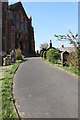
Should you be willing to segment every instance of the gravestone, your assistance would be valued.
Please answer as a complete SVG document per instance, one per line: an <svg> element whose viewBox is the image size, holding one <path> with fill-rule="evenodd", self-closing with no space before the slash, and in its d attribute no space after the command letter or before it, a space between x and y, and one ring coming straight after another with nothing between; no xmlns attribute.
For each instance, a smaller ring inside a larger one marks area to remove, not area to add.
<svg viewBox="0 0 80 120"><path fill-rule="evenodd" d="M10 52L11 58L11 62L14 63L15 63L16 59L16 54L14 50L12 50L11 54Z"/></svg>
<svg viewBox="0 0 80 120"><path fill-rule="evenodd" d="M43 49L40 53L40 56L43 57L43 51L44 53Z"/></svg>
<svg viewBox="0 0 80 120"><path fill-rule="evenodd" d="M61 62L62 66L66 66L67 65L66 61L67 63L67 59L69 55L69 52L65 51L66 52L62 52L61 55Z"/></svg>
<svg viewBox="0 0 80 120"><path fill-rule="evenodd" d="M0 54L0 66L4 65L3 64L2 60L2 56Z"/></svg>
<svg viewBox="0 0 80 120"><path fill-rule="evenodd" d="M3 58L7 56L7 53L5 52L0 52L0 66L3 66Z"/></svg>
<svg viewBox="0 0 80 120"><path fill-rule="evenodd" d="M44 51L43 54L43 58L46 59L46 51Z"/></svg>

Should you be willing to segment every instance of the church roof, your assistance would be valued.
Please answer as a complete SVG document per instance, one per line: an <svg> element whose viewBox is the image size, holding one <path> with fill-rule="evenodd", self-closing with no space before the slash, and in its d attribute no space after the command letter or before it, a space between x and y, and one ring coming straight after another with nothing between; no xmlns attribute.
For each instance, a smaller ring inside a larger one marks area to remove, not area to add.
<svg viewBox="0 0 80 120"><path fill-rule="evenodd" d="M20 1L14 4L10 5L9 6L9 10L15 12L15 11L19 11L19 10L23 11L24 14L27 18L27 15L21 2Z"/></svg>
<svg viewBox="0 0 80 120"><path fill-rule="evenodd" d="M15 8L18 4L20 2L13 4L9 6L10 10L16 9Z"/></svg>

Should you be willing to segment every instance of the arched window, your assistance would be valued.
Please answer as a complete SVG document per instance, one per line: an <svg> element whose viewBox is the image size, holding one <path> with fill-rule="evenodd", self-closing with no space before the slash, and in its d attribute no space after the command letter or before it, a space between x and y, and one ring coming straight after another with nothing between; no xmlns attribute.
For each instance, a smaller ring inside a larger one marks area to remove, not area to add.
<svg viewBox="0 0 80 120"><path fill-rule="evenodd" d="M16 14L14 14L14 24L16 30Z"/></svg>
<svg viewBox="0 0 80 120"><path fill-rule="evenodd" d="M23 23L23 30L25 33L25 18L24 16Z"/></svg>
<svg viewBox="0 0 80 120"><path fill-rule="evenodd" d="M19 31L21 31L21 14L19 12Z"/></svg>
<svg viewBox="0 0 80 120"><path fill-rule="evenodd" d="M26 23L27 25L28 21L26 18Z"/></svg>

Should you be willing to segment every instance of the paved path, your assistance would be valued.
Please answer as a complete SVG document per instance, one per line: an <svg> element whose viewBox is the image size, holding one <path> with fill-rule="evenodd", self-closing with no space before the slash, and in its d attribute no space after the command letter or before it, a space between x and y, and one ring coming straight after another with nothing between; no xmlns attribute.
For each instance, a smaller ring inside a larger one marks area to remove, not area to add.
<svg viewBox="0 0 80 120"><path fill-rule="evenodd" d="M73 76L70 74L62 70L60 70L47 63L43 62L40 58L28 58L28 60L22 63L19 68L14 78L14 84L15 82L14 88L14 92L17 102L18 105L20 105L20 107L18 107L18 110L25 113L24 118L77 118L78 116L78 82L77 77Z"/></svg>

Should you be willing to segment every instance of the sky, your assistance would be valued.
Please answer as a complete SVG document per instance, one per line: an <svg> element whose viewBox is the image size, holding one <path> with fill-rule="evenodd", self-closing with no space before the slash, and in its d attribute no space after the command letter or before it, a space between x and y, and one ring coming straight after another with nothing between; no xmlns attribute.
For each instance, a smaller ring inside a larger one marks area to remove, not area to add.
<svg viewBox="0 0 80 120"><path fill-rule="evenodd" d="M32 16L32 26L34 27L34 31L35 41L36 50L40 48L40 44L47 43L49 44L49 41L52 40L53 46L54 47L61 47L62 44L64 44L64 46L70 46L69 42L68 41L62 42L57 40L54 36L54 34L67 34L70 29L74 34L78 33L78 3L76 2L22 2L24 8L28 16ZM9 4L11 4L10 2Z"/></svg>

